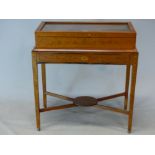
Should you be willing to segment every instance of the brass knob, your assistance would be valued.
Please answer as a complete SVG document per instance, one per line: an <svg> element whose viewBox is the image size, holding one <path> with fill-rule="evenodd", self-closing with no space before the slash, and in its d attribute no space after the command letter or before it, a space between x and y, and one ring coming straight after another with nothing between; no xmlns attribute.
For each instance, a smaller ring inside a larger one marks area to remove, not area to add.
<svg viewBox="0 0 155 155"><path fill-rule="evenodd" d="M88 61L88 57L86 56L82 56L81 59L81 61Z"/></svg>

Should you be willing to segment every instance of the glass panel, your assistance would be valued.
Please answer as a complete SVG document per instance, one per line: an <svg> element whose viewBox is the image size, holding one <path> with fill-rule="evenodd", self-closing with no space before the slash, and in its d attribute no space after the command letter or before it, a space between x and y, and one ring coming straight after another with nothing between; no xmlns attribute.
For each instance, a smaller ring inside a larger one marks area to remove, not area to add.
<svg viewBox="0 0 155 155"><path fill-rule="evenodd" d="M129 26L128 28L128 24L54 24L54 23L52 24L48 23L50 24L46 24L43 28L42 31L73 31L71 32L78 31L86 32L89 31L104 31L102 32L109 31L107 32L112 31L130 31Z"/></svg>

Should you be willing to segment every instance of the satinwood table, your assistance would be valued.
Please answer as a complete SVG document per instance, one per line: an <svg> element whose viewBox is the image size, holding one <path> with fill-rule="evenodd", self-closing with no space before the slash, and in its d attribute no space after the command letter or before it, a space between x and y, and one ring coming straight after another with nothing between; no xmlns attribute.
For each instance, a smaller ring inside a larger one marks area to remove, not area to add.
<svg viewBox="0 0 155 155"><path fill-rule="evenodd" d="M40 113L49 111L75 107L80 106L92 106L95 108L103 109L124 114L128 116L128 131L130 134L132 127L132 123L134 103L135 90L137 69L138 59L138 53L136 47L136 32L133 26L130 22L42 22L39 26L35 32L35 46L32 52L33 75L34 85L35 104L36 114L36 126L39 131L40 129ZM97 98L92 97L88 96L81 96L74 98L69 97L61 95L47 91L46 86L46 64L86 64L125 65L126 67L126 75L125 88L124 92L119 93L109 96ZM117 108L110 106L104 105L99 102L117 97L124 96L124 108ZM47 95L70 101L70 103L65 105L49 107L47 104ZM39 97L38 70L38 64L41 64L42 72L43 103L43 108L40 108Z"/></svg>

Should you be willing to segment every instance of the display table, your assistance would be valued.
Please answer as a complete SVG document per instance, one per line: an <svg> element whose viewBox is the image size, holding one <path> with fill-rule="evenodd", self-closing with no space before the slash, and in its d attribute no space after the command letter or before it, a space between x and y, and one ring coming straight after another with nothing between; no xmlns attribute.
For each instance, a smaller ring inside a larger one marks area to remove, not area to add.
<svg viewBox="0 0 155 155"><path fill-rule="evenodd" d="M137 69L138 59L138 53L136 47L136 33L131 23L120 23L90 22L42 22L37 29L35 33L35 39L36 45L32 52L33 75L34 83L35 104L36 112L36 125L38 130L40 130L40 113L49 111L75 107L80 106L92 106L95 108L103 109L124 114L128 116L128 132L131 132L132 127L132 123L134 103L135 90ZM102 64L109 65L126 65L126 75L125 88L124 92L123 92L109 96L99 98L95 98L87 96L82 96L74 98L69 97L53 93L47 91L46 86L46 63L55 64ZM124 96L124 109L111 107L112 106L101 105L100 102L106 100L118 97ZM47 95L70 101L70 103L65 105L50 107L47 106ZM38 68L38 64L41 64L42 72L43 101L43 108L40 108L39 95ZM129 88L130 82L131 80L130 93L129 95ZM132 73L130 80L130 72ZM130 95L130 100L128 103L129 97Z"/></svg>

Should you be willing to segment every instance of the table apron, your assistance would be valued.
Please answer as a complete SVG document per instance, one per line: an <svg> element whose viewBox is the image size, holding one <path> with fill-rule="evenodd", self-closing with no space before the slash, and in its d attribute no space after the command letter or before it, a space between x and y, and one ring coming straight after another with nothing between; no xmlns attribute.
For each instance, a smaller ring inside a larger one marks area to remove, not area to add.
<svg viewBox="0 0 155 155"><path fill-rule="evenodd" d="M62 53L40 52L38 53L37 54L37 62L40 63L63 63L84 64L116 64L121 65L130 64L131 60L130 62L131 55L130 53L126 53L106 54L99 54L101 53L96 54L86 53L82 54L76 53L68 53L66 54Z"/></svg>

